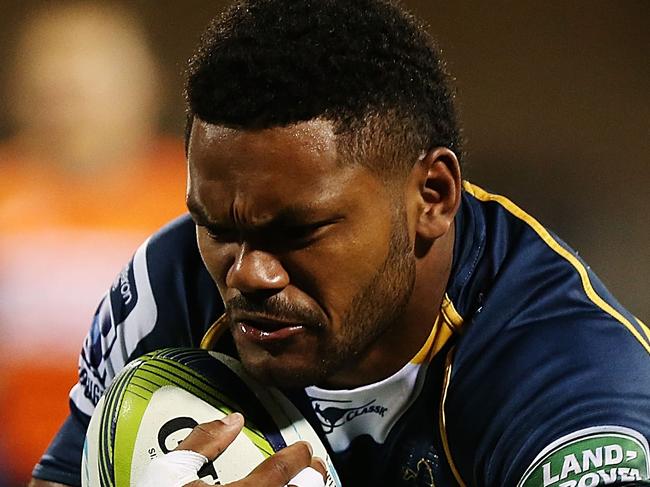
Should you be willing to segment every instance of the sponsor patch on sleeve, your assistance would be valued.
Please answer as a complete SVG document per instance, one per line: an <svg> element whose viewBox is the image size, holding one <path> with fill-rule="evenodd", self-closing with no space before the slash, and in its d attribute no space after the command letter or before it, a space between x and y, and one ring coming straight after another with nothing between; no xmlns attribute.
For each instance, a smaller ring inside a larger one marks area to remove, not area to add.
<svg viewBox="0 0 650 487"><path fill-rule="evenodd" d="M650 451L647 439L639 433L631 429L617 426L599 426L578 431L565 436L553 442L538 455L524 474L517 487L588 487L613 484L618 482L650 479L649 470Z"/></svg>

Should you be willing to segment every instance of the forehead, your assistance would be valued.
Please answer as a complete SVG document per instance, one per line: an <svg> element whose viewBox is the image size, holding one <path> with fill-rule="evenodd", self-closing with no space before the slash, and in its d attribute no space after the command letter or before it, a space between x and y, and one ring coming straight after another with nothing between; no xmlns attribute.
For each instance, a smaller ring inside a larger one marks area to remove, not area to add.
<svg viewBox="0 0 650 487"><path fill-rule="evenodd" d="M330 160L335 163L337 156L336 139L331 122L320 120L314 120L291 125L286 127L278 127L256 130L242 130L208 123L195 118L192 128L188 150L190 162L212 162L205 165L219 171L230 170L245 171L249 164L254 164L257 170L265 168L259 164L288 165L300 166L303 161L316 170L319 164Z"/></svg>
<svg viewBox="0 0 650 487"><path fill-rule="evenodd" d="M188 155L189 162L188 201L191 207L201 207L202 211L209 214L232 210L223 206L241 204L258 214L289 206L305 206L314 207L328 202L353 199L369 189L368 184L375 185L367 178L374 179L367 170L358 165L340 163L335 136L331 122L319 120L308 121L289 126L258 130L239 130L195 120L189 142Z"/></svg>

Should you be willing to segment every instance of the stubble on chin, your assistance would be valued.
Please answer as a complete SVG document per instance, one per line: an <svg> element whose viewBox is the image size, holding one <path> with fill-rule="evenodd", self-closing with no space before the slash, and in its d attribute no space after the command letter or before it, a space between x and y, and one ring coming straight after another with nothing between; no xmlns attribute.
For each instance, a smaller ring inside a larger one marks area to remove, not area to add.
<svg viewBox="0 0 650 487"><path fill-rule="evenodd" d="M283 361L281 356L269 357L267 352L261 352L264 356L261 361L259 357L253 358L249 356L247 352L240 353L240 359L245 369L251 376L264 385L271 386L281 389L300 389L320 383L324 380L326 373L320 362L307 365L298 365L290 366Z"/></svg>

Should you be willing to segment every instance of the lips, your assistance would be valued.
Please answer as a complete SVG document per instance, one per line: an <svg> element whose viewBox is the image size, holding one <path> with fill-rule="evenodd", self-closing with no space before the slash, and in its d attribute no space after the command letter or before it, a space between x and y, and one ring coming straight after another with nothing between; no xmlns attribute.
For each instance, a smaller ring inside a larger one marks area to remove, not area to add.
<svg viewBox="0 0 650 487"><path fill-rule="evenodd" d="M235 316L232 321L236 324L234 332L239 334L246 339L257 342L269 342L283 340L291 337L303 332L305 328L302 324L273 319L257 316L252 317L246 316Z"/></svg>
<svg viewBox="0 0 650 487"><path fill-rule="evenodd" d="M242 317L235 320L237 322L242 322L247 323L256 328L268 332L272 332L284 328L295 326L301 326L298 324L284 321L280 320L276 320L268 318L256 317Z"/></svg>

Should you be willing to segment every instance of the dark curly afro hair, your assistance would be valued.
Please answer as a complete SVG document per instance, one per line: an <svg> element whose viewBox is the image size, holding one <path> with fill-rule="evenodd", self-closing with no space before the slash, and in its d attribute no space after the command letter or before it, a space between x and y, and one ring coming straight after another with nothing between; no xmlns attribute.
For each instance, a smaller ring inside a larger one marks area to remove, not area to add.
<svg viewBox="0 0 650 487"><path fill-rule="evenodd" d="M461 137L448 76L435 44L424 25L391 0L238 0L210 23L188 65L185 91L188 117L187 138L194 116L206 122L244 129L259 129L286 125L314 119L325 119L333 122L340 150L357 161L379 169L404 170L411 167L417 155L433 147L444 146L453 150L461 158Z"/></svg>

